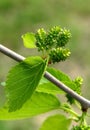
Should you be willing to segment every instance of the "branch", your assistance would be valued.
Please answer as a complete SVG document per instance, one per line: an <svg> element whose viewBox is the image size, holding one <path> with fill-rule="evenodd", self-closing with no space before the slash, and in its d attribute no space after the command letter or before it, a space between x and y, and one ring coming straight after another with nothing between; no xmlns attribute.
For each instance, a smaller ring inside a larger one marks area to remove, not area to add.
<svg viewBox="0 0 90 130"><path fill-rule="evenodd" d="M50 81L65 92L75 99L81 104L82 108L82 110L87 110L90 106L90 101L87 99L81 96L68 87L64 84L49 73L47 71L44 73L44 77ZM7 48L0 44L0 52L1 52L6 55L19 62L23 61L23 60L26 58L22 56Z"/></svg>
<svg viewBox="0 0 90 130"><path fill-rule="evenodd" d="M0 44L0 52L1 52L6 55L19 62L23 61L23 60L26 58L22 56L9 49L4 46Z"/></svg>

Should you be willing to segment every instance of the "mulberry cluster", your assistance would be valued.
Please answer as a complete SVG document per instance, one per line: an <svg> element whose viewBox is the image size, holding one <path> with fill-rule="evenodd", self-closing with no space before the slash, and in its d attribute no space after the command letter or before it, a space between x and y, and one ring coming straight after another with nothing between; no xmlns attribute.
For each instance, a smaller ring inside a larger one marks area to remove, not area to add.
<svg viewBox="0 0 90 130"><path fill-rule="evenodd" d="M55 48L51 50L49 54L50 58L50 61L53 63L63 61L68 57L69 57L70 53L71 52L67 49L61 48L56 48L55 50Z"/></svg>
<svg viewBox="0 0 90 130"><path fill-rule="evenodd" d="M46 33L46 32L43 28L38 30L36 34L35 33L36 41L36 46L37 46L39 51L46 51L47 54L47 51L50 58L51 63L53 63L63 61L68 57L69 57L70 53L71 52L67 49L64 49L64 47L68 42L71 37L71 32L70 34L69 30L63 29L58 26L56 26L52 28Z"/></svg>
<svg viewBox="0 0 90 130"><path fill-rule="evenodd" d="M57 41L57 45L58 47L65 46L68 42L71 37L71 34L69 30L64 29L64 31L62 28L61 30L58 37Z"/></svg>
<svg viewBox="0 0 90 130"><path fill-rule="evenodd" d="M47 46L49 46L49 48L56 47L58 47L58 42L60 42L58 38L59 38L60 33L62 30L60 27L56 26L52 28L51 28L49 32L47 34L46 40L45 41Z"/></svg>
<svg viewBox="0 0 90 130"><path fill-rule="evenodd" d="M42 28L43 29L39 29L35 35L36 39L36 46L37 46L39 51L41 51L45 49L46 45L45 46L46 33L44 29Z"/></svg>
<svg viewBox="0 0 90 130"><path fill-rule="evenodd" d="M77 77L74 81L75 85L76 83L77 88L76 89L79 95L80 93L81 95L81 86L83 82L83 81L82 77Z"/></svg>

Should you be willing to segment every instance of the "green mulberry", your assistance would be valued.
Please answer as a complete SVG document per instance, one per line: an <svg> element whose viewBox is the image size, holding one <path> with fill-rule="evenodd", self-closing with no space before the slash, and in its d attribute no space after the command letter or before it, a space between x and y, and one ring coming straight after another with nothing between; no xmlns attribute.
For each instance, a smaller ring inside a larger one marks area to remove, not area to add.
<svg viewBox="0 0 90 130"><path fill-rule="evenodd" d="M58 26L54 26L54 27L50 29L46 34L46 32L43 28L39 29L35 35L36 39L36 46L37 46L39 51L47 50L51 50L52 48L56 48L65 46L71 37L71 32L70 34L69 30L63 29Z"/></svg>
<svg viewBox="0 0 90 130"><path fill-rule="evenodd" d="M42 28L43 29L39 29L35 35L36 39L36 46L37 46L39 51L40 51L44 50L46 45L45 44L46 33L44 29Z"/></svg>
<svg viewBox="0 0 90 130"><path fill-rule="evenodd" d="M59 33L57 40L57 47L61 47L66 45L70 39L71 38L71 34L69 30L63 29L65 30L62 29Z"/></svg>
<svg viewBox="0 0 90 130"><path fill-rule="evenodd" d="M51 63L53 63L63 61L67 59L70 55L70 51L67 49L60 48L56 48L55 50L55 48L51 50L49 54Z"/></svg>
<svg viewBox="0 0 90 130"><path fill-rule="evenodd" d="M52 28L51 28L47 34L47 36L45 40L46 44L48 47L48 49L51 49L52 47L56 47L59 34L62 29L60 27L56 26Z"/></svg>

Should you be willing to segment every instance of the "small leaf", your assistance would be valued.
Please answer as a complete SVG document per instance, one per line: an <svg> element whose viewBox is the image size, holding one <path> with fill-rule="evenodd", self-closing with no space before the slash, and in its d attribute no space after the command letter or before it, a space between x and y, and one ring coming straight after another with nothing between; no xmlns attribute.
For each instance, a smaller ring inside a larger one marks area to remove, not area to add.
<svg viewBox="0 0 90 130"><path fill-rule="evenodd" d="M30 57L28 58L24 61L18 64L10 70L9 75L8 73L6 84L6 88L7 96L9 104L9 111L14 111L21 108L24 103L30 98L38 85L40 80L41 79L43 74L45 70L46 65L46 61L45 61L40 57L35 56L37 57Z"/></svg>
<svg viewBox="0 0 90 130"><path fill-rule="evenodd" d="M40 129L41 130L68 130L70 125L71 121L68 119L63 115L53 115L55 116L51 116L47 118Z"/></svg>
<svg viewBox="0 0 90 130"><path fill-rule="evenodd" d="M27 33L23 35L22 34L23 43L24 41L24 46L28 48L36 48L35 41L36 43L36 39L34 34L32 33Z"/></svg>
<svg viewBox="0 0 90 130"><path fill-rule="evenodd" d="M15 119L13 120L19 119L28 118L44 113L49 111L58 109L60 107L60 103L58 99L53 95L45 93L37 92L35 92L30 99L26 102L25 103L22 107L22 108L16 111L12 112L8 112L8 106L5 107L0 109L0 120L10 120Z"/></svg>

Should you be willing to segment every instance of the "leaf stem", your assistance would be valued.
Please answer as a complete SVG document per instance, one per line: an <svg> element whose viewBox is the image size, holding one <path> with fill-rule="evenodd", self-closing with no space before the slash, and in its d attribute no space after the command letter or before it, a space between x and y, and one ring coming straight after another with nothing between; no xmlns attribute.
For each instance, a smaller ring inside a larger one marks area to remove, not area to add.
<svg viewBox="0 0 90 130"><path fill-rule="evenodd" d="M61 109L69 113L70 113L79 119L80 117L76 112L71 109L67 108L63 106L60 106L60 110Z"/></svg>
<svg viewBox="0 0 90 130"><path fill-rule="evenodd" d="M80 103L82 107L82 111L87 111L87 110L90 106L90 101L87 99L81 96L68 87L60 81L54 77L54 76L47 72L45 72L44 75L44 77L50 81L65 92L69 94L70 96L74 98ZM0 44L0 52L1 52L6 55L19 62L23 61L24 59L25 61L25 57L22 56L11 50Z"/></svg>
<svg viewBox="0 0 90 130"><path fill-rule="evenodd" d="M82 116L80 118L80 125L82 126L83 125L87 125L85 120L86 114L86 112L82 112Z"/></svg>

